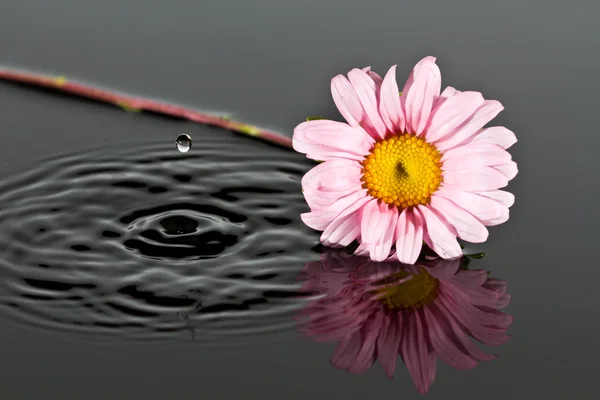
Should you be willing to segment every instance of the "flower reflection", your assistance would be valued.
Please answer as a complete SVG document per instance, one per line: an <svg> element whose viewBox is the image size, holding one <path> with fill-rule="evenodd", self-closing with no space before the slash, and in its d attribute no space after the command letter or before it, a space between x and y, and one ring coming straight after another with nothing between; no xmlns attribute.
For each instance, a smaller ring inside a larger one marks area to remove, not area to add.
<svg viewBox="0 0 600 400"><path fill-rule="evenodd" d="M505 343L510 337L506 333L514 318L498 310L509 304L511 297L506 292L506 281L488 277L487 271L465 269L465 258L450 260L420 260L414 265L401 264L397 261L373 262L366 258L350 256L340 251L331 251L322 255L321 262L308 263L300 276L305 281L303 290L321 294L301 311L299 316L301 331L318 341L340 341L331 359L333 366L355 373L365 372L378 358L388 377L392 378L396 367L397 355L401 357L419 392L425 393L434 381L436 368L436 357L455 368L466 369L475 367L479 361L497 358L482 351L473 343L472 338L486 345L495 346Z"/></svg>

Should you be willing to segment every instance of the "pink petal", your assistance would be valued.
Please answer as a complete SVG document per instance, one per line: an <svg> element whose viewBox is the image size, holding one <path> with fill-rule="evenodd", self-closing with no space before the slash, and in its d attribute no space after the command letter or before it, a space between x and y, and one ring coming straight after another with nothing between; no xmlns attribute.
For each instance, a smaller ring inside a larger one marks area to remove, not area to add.
<svg viewBox="0 0 600 400"><path fill-rule="evenodd" d="M382 330L378 338L377 347L377 353L381 364L386 374L390 378L392 378L396 365L398 350L400 346L402 327L402 313L396 313L391 317L387 317L387 328ZM397 318L400 321L396 321Z"/></svg>
<svg viewBox="0 0 600 400"><path fill-rule="evenodd" d="M351 193L361 190L362 186L360 181L362 173L360 164L354 161L339 159L327 161L317 165L306 173L302 179L302 189L306 200L312 211L319 209L328 207L341 198Z"/></svg>
<svg viewBox="0 0 600 400"><path fill-rule="evenodd" d="M348 73L348 77L357 94L365 112L363 119L359 121L364 128L376 139L385 137L386 127L379 114L378 107L378 101L379 91L374 80L364 71L357 69L353 69Z"/></svg>
<svg viewBox="0 0 600 400"><path fill-rule="evenodd" d="M361 229L361 207L371 199L368 195L358 201L335 217L331 223L326 228L322 234L320 239L323 244L328 246L335 245L347 246L353 242L360 235Z"/></svg>
<svg viewBox="0 0 600 400"><path fill-rule="evenodd" d="M308 205L312 211L316 211L322 209L330 207L334 203L343 197L362 189L360 185L355 185L354 187L350 187L339 191L329 191L317 190L313 188L308 187L303 189L303 193Z"/></svg>
<svg viewBox="0 0 600 400"><path fill-rule="evenodd" d="M432 267L428 267L427 270L431 275L441 281L445 281L448 280L456 274L460 266L460 259L437 259Z"/></svg>
<svg viewBox="0 0 600 400"><path fill-rule="evenodd" d="M468 305L468 312L474 316L478 323L484 325L493 326L497 328L508 329L513 321L513 317L495 309L487 306L480 306Z"/></svg>
<svg viewBox="0 0 600 400"><path fill-rule="evenodd" d="M451 201L477 218L481 220L491 219L499 217L504 214L506 207L494 200L475 193L451 189L446 187L442 187L435 192L435 196L443 197Z"/></svg>
<svg viewBox="0 0 600 400"><path fill-rule="evenodd" d="M415 73L424 65L426 65L429 63L435 63L436 61L436 57L430 56L426 56L417 63L409 75L409 76L406 82L403 90L405 91L409 88L411 87L414 82Z"/></svg>
<svg viewBox="0 0 600 400"><path fill-rule="evenodd" d="M418 312L414 312L404 325L404 331L401 352L402 350L402 357L409 373L417 389L421 393L426 393L432 381L432 374L431 369L435 369L435 359L432 360L427 347L425 336L425 330Z"/></svg>
<svg viewBox="0 0 600 400"><path fill-rule="evenodd" d="M333 354L331 360L332 365L338 368L346 370L352 365L355 360L357 355L360 350L362 342L360 332L356 332L355 334L344 340L340 342Z"/></svg>
<svg viewBox="0 0 600 400"><path fill-rule="evenodd" d="M439 218L446 226L452 234L464 240L474 243L481 243L486 241L488 236L488 232L484 225L475 217L449 200L445 198L434 194L431 198L430 208L436 213Z"/></svg>
<svg viewBox="0 0 600 400"><path fill-rule="evenodd" d="M440 358L443 361L450 366L459 369L469 369L474 367L477 365L477 361L468 354L460 349L455 343L446 333L432 312L426 307L423 310L424 318L429 329L428 334L431 344L434 350Z"/></svg>
<svg viewBox="0 0 600 400"><path fill-rule="evenodd" d="M480 130L471 140L474 143L481 143L492 144L497 145L505 149L507 149L516 143L517 139L514 133L508 129L504 127L498 126L494 126L496 127L491 127Z"/></svg>
<svg viewBox="0 0 600 400"><path fill-rule="evenodd" d="M506 191L498 190L494 190L490 191L484 191L474 192L477 194L494 200L498 202L504 206L508 208L514 204L515 200L515 196L511 193Z"/></svg>
<svg viewBox="0 0 600 400"><path fill-rule="evenodd" d="M378 92L382 84L382 79L380 75L373 71L372 71L370 66L364 68L361 70L369 75L369 76L375 83Z"/></svg>
<svg viewBox="0 0 600 400"><path fill-rule="evenodd" d="M419 206L415 208L420 213L425 225L424 236L424 240L430 248L443 258L447 259L462 256L462 251L455 237L446 226L427 206Z"/></svg>
<svg viewBox="0 0 600 400"><path fill-rule="evenodd" d="M433 109L432 113L433 115L440 106L445 103L445 101L457 94L462 93L453 87L449 86L444 89L444 90L437 99Z"/></svg>
<svg viewBox="0 0 600 400"><path fill-rule="evenodd" d="M513 161L507 162L509 163L494 166L493 168L499 171L506 176L506 177L509 181L513 179L518 173L518 169L517 164Z"/></svg>
<svg viewBox="0 0 600 400"><path fill-rule="evenodd" d="M394 236L396 240L396 250L398 259L401 263L412 264L416 262L421 251L423 238L423 223L421 219L420 214L416 213L411 209L404 209L399 215Z"/></svg>
<svg viewBox="0 0 600 400"><path fill-rule="evenodd" d="M496 307L499 308L503 308L509 305L511 301L511 295L509 294L503 294L498 300L496 304Z"/></svg>
<svg viewBox="0 0 600 400"><path fill-rule="evenodd" d="M409 128L411 132L419 135L423 132L429 120L433 105L439 96L441 88L441 74L434 57L426 57L415 66L409 79L404 87L401 98L401 102L406 119L407 131Z"/></svg>
<svg viewBox="0 0 600 400"><path fill-rule="evenodd" d="M503 208L503 212L500 216L493 218L486 219L482 219L481 222L486 226L496 226L501 224L505 222L509 219L510 215L510 212L508 208Z"/></svg>
<svg viewBox="0 0 600 400"><path fill-rule="evenodd" d="M465 288L458 287L454 281L446 282L445 289L455 300L458 304L460 299L464 300L464 301L474 305L480 305L493 307L500 295L499 293L493 290L481 287L474 289ZM464 307L459 303L459 308L464 309Z"/></svg>
<svg viewBox="0 0 600 400"><path fill-rule="evenodd" d="M476 171L470 170L452 170L444 171L443 175L444 179L443 187L465 191L488 191L502 188L508 184L508 179L499 171L491 167L485 167Z"/></svg>
<svg viewBox="0 0 600 400"><path fill-rule="evenodd" d="M426 134L426 138L428 142L434 142L443 138L452 133L462 124L483 104L484 99L480 92L467 91L456 94L442 103L432 116L430 125Z"/></svg>
<svg viewBox="0 0 600 400"><path fill-rule="evenodd" d="M466 328L469 334L482 343L492 346L496 346L504 343L511 338L505 334L505 330L480 325L469 315L461 308L456 303L454 298L443 291L440 291L439 299L443 299L438 303L447 309L448 314L455 318L457 322L458 322Z"/></svg>
<svg viewBox="0 0 600 400"><path fill-rule="evenodd" d="M503 280L495 278L488 278L484 285L483 286L487 287L490 289L497 291L501 293L505 293L507 289L507 282Z"/></svg>
<svg viewBox="0 0 600 400"><path fill-rule="evenodd" d="M303 177L301 182L303 189L310 188L323 191L340 191L361 184L360 180L362 176L362 166L357 162L341 159L339 160L332 160L321 163L309 170Z"/></svg>
<svg viewBox="0 0 600 400"><path fill-rule="evenodd" d="M467 289L474 289L480 287L486 281L488 276L486 270L467 270L465 271L461 271L450 279L454 284L460 287Z"/></svg>
<svg viewBox="0 0 600 400"><path fill-rule="evenodd" d="M405 119L400 102L400 98L399 91L396 80L396 66L394 65L388 72L385 77L381 86L379 110L382 119L390 132L396 133L403 132L405 128Z"/></svg>
<svg viewBox="0 0 600 400"><path fill-rule="evenodd" d="M371 316L366 322L361 331L362 341L361 349L359 351L354 361L353 365L348 368L348 371L354 373L362 373L372 366L375 361L376 353L375 349L377 338L381 328L381 317L378 313L377 317Z"/></svg>
<svg viewBox="0 0 600 400"><path fill-rule="evenodd" d="M364 111L358 96L354 88L350 82L345 76L340 74L333 78L331 82L331 92L335 104L341 114L350 126L357 127L364 118Z"/></svg>
<svg viewBox="0 0 600 400"><path fill-rule="evenodd" d="M369 152L372 147L374 141L361 127L352 127L344 123L326 120L314 120L304 122L298 125L295 129L292 141L294 149L299 152L306 154L308 158L325 161L330 159L341 158L362 161Z"/></svg>
<svg viewBox="0 0 600 400"><path fill-rule="evenodd" d="M393 241L396 225L398 218L398 211L396 207L391 208L386 204L373 199L362 208L361 229L361 245L369 251L371 259L375 261L384 261L389 255Z"/></svg>
<svg viewBox="0 0 600 400"><path fill-rule="evenodd" d="M326 208L313 211L307 213L301 214L301 218L305 224L314 229L321 231L325 230L332 221L345 210L354 206L356 209L360 203L360 200L368 196L367 191L363 189L345 196L336 201L330 206Z"/></svg>
<svg viewBox="0 0 600 400"><path fill-rule="evenodd" d="M482 167L502 165L511 162L511 156L507 151L496 145L473 143L455 147L442 155L443 170L458 169L477 169Z"/></svg>
<svg viewBox="0 0 600 400"><path fill-rule="evenodd" d="M503 109L502 104L494 100L486 100L463 124L454 131L437 142L435 144L438 150L445 151L464 142L474 135L490 121L498 115Z"/></svg>
<svg viewBox="0 0 600 400"><path fill-rule="evenodd" d="M432 304L428 307L433 313L449 338L453 340L458 347L462 348L465 353L476 360L481 361L488 361L496 359L497 355L492 355L485 353L475 346L464 331L458 324L453 317L444 310L443 307L439 307L441 301L435 301L437 302Z"/></svg>

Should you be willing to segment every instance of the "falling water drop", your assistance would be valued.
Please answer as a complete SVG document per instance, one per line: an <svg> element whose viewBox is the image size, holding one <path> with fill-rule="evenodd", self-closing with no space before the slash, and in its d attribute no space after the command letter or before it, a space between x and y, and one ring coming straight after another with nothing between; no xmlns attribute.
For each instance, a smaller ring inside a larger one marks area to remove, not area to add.
<svg viewBox="0 0 600 400"><path fill-rule="evenodd" d="M186 134L182 134L177 137L176 142L176 146L178 150L182 153L185 153L189 151L192 145L192 141L190 136Z"/></svg>

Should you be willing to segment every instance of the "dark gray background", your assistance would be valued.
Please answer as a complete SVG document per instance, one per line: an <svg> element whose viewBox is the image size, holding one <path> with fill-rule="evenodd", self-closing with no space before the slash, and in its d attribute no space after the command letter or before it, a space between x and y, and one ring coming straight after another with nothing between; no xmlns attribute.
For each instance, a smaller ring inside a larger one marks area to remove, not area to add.
<svg viewBox="0 0 600 400"><path fill-rule="evenodd" d="M492 399L592 399L600 393L597 383L599 330L597 284L600 274L597 259L599 209L598 160L598 64L600 3L596 1L503 0L371 1L342 0L164 1L1 0L0 7L0 63L78 78L137 94L158 97L205 109L231 112L236 118L291 134L293 127L309 114L338 117L329 94L329 81L333 75L368 65L383 75L392 64L398 64L398 81L402 83L416 61L427 55L437 55L445 85L483 92L486 97L500 100L507 107L496 122L512 129L520 140L511 151L521 171L509 187L517 199L508 223L492 229L489 242L476 248L488 252L479 266L508 281L514 301L508 311L515 315L512 340L498 350L501 358L470 371L457 371L440 364L429 398ZM316 398L420 398L400 365L394 382L387 379L378 365L359 376L336 370L327 363L333 347L294 337L250 347L128 349L122 346L98 347L70 340L68 335L31 330L0 320L0 397L4 399L151 399ZM191 131L190 124L140 115L0 84L0 161L5 165L62 151L83 151L100 143L162 137L170 143L180 131ZM224 140L236 140L224 130Z"/></svg>

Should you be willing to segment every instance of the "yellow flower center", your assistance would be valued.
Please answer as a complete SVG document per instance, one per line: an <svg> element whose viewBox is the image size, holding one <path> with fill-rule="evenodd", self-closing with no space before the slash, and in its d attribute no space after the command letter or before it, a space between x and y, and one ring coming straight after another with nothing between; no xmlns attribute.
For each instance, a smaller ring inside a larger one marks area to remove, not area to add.
<svg viewBox="0 0 600 400"><path fill-rule="evenodd" d="M425 268L420 267L418 274L414 274L411 279L398 285L390 285L376 290L376 299L380 301L390 309L417 309L430 303L437 297L438 291L439 281L428 273ZM404 270L385 279L386 282L395 281L408 277L412 274Z"/></svg>
<svg viewBox="0 0 600 400"><path fill-rule="evenodd" d="M442 181L441 154L433 145L411 134L400 134L374 144L371 152L363 162L363 185L370 195L381 200L387 204L402 208L428 203L432 194L436 191Z"/></svg>

